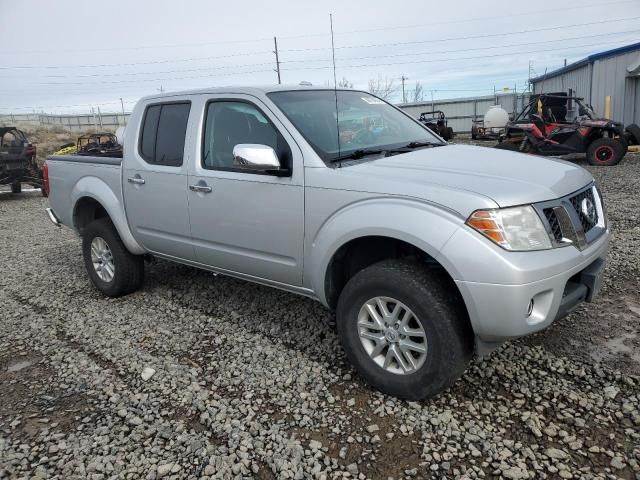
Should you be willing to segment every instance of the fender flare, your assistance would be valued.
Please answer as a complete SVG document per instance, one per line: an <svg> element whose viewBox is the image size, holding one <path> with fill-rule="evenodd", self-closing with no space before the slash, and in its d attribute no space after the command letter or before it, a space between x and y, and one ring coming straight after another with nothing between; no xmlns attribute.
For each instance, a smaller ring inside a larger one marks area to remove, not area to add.
<svg viewBox="0 0 640 480"><path fill-rule="evenodd" d="M131 253L140 255L148 252L137 242L130 231L121 200L116 195L108 184L99 178L94 176L88 176L80 179L74 186L71 193L71 200L73 207L73 213L72 220L74 223L74 229L79 230L75 224L76 212L78 202L83 198L91 198L100 204L105 210L109 216L124 244Z"/></svg>
<svg viewBox="0 0 640 480"><path fill-rule="evenodd" d="M312 240L305 268L307 280L319 300L326 306L328 305L325 289L325 280L330 263L339 248L351 241L358 238L373 236L393 238L410 244L423 251L441 264L453 279L457 270L448 260L439 258L440 252L446 243L465 221L458 213L424 202L412 199L393 197L375 197L350 204L337 211L320 226Z"/></svg>

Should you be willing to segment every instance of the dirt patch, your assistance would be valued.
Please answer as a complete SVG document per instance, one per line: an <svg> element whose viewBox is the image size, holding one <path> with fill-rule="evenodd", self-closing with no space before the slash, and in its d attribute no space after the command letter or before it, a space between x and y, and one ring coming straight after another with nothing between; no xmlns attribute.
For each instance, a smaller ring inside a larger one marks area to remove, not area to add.
<svg viewBox="0 0 640 480"><path fill-rule="evenodd" d="M81 392L63 392L56 388L56 372L46 364L43 358L36 354L20 355L15 356L8 353L0 361L0 429L10 430L18 439L38 436L42 431L51 430L67 433L75 430L81 423L83 418L95 412L87 399Z"/></svg>

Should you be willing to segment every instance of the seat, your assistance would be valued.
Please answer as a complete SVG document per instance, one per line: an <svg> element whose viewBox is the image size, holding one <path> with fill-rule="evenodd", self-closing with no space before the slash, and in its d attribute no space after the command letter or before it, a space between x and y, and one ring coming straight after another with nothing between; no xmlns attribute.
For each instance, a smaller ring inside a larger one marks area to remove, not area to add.
<svg viewBox="0 0 640 480"><path fill-rule="evenodd" d="M530 118L531 122L538 128L543 135L545 134L545 123L542 117L543 116L541 116L537 114L534 114L530 116Z"/></svg>
<svg viewBox="0 0 640 480"><path fill-rule="evenodd" d="M235 145L242 143L247 143L251 137L249 123L246 115L233 109L224 107L217 110L214 119L213 149L212 160L214 166L222 168L232 168L234 164L233 149Z"/></svg>

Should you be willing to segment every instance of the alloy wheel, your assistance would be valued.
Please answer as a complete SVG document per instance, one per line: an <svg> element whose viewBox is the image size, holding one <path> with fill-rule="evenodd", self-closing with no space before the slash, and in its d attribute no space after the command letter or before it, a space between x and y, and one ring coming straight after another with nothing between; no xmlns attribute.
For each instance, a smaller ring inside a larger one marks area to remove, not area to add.
<svg viewBox="0 0 640 480"><path fill-rule="evenodd" d="M107 242L102 237L95 237L91 243L91 260L95 271L98 277L103 281L108 283L113 280L115 273L115 268L113 256L110 248Z"/></svg>
<svg viewBox="0 0 640 480"><path fill-rule="evenodd" d="M415 314L403 303L392 298L379 296L368 300L361 308L358 315L358 331L361 343L367 353L376 364L388 372L401 375L411 374L420 369L426 360L428 347L426 333Z"/></svg>

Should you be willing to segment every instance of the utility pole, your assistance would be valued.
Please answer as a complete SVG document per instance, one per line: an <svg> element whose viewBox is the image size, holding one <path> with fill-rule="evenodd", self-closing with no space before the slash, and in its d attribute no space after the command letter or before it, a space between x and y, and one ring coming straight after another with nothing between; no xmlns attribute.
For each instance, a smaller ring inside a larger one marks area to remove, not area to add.
<svg viewBox="0 0 640 480"><path fill-rule="evenodd" d="M281 79L280 64L278 50L277 39L274 35L274 49L273 53L275 54L276 64L276 69L273 70L277 73L278 80L278 84L281 84Z"/></svg>
<svg viewBox="0 0 640 480"><path fill-rule="evenodd" d="M122 109L123 119L124 120L125 113L123 101L122 97L120 97L121 105Z"/></svg>
<svg viewBox="0 0 640 480"><path fill-rule="evenodd" d="M162 85L161 84L159 89L158 89L160 93L163 93L164 91L164 89Z"/></svg>
<svg viewBox="0 0 640 480"><path fill-rule="evenodd" d="M405 86L405 81L408 80L408 77L405 77L404 73L401 77L402 87L403 104L404 103L406 103Z"/></svg>

